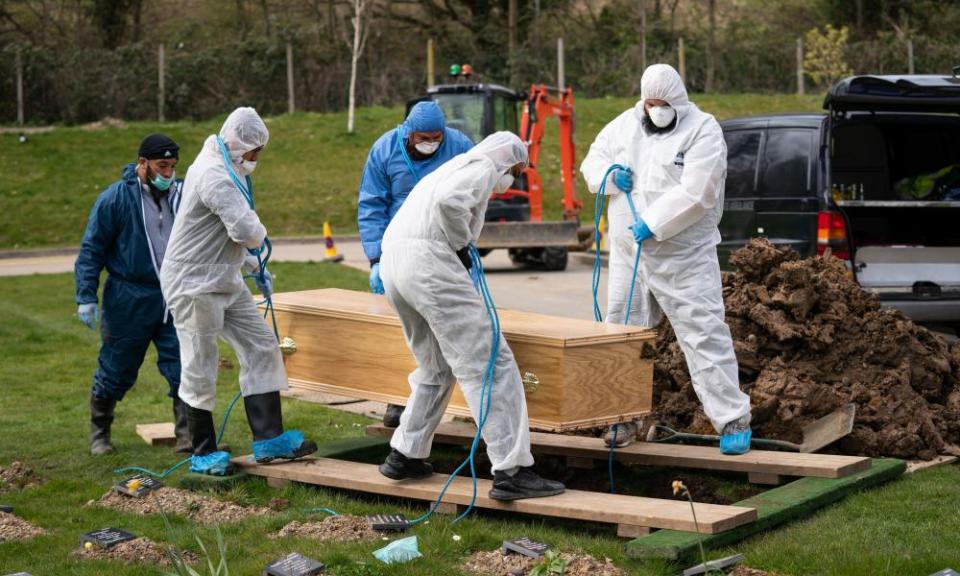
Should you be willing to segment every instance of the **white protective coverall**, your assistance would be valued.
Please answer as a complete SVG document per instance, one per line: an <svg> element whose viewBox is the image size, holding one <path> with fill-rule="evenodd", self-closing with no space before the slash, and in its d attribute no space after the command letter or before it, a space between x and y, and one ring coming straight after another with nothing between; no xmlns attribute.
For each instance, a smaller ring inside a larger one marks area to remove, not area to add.
<svg viewBox="0 0 960 576"><path fill-rule="evenodd" d="M243 396L286 390L287 379L278 344L243 280L241 269L251 270L257 265L246 249L260 247L266 235L265 228L229 175L215 136L210 135L186 175L179 212L173 228L160 278L164 296L173 316L179 339L182 365L179 398L194 408L210 411L214 410L218 359L218 338L222 336L235 351L240 363L239 385ZM243 154L266 144L269 136L267 128L253 108L237 108L225 121L219 135L228 147L231 164L242 182L239 164Z"/></svg>
<svg viewBox="0 0 960 576"><path fill-rule="evenodd" d="M514 133L497 132L468 152L455 157L420 181L387 227L382 244L381 273L387 298L399 315L407 342L419 366L408 378L412 392L390 445L408 458L426 458L430 453L434 432L451 397L454 380L458 381L475 420L479 421L481 390L492 344L491 324L485 307L456 251L478 240L490 194L510 178L502 178L514 165L527 162L527 148ZM528 416L521 377L513 355L502 335L496 360L490 408L482 434L493 471L506 471L534 464L530 448Z"/></svg>
<svg viewBox="0 0 960 576"><path fill-rule="evenodd" d="M750 398L739 389L738 366L729 329L725 322L721 280L716 248L720 240L718 225L722 214L726 165L726 147L721 128L713 116L702 111L690 102L679 73L665 63L649 66L641 78L641 100L602 129L580 168L591 192L597 194L607 169L615 162L633 169L633 198L638 212L654 235L643 243L629 323L653 328L660 320L661 310L666 313L684 353L694 388L708 417L719 433L724 425L750 413ZM626 197L614 184L611 172L605 190L610 197L608 214L610 247L607 323L624 323L637 244L629 227L635 222ZM665 133L649 133L642 125L645 99L664 99L677 113L675 128Z"/></svg>

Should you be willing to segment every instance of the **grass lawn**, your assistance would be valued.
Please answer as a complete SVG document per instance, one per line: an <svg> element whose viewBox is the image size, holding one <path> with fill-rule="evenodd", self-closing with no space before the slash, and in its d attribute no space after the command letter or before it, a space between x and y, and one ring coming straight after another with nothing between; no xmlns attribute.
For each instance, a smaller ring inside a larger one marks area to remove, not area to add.
<svg viewBox="0 0 960 576"><path fill-rule="evenodd" d="M207 135L216 132L225 117L199 123L183 122L166 123L134 122L121 127L60 127L50 132L31 135L27 144L18 144L16 133L0 134L0 175L0 211L5 217L0 232L0 249L79 245L92 203L99 192L119 177L123 164L134 161L140 140L149 132L164 131L181 144L180 176L184 175ZM369 147L384 132L403 120L403 108L360 108L354 135L347 134L345 113L284 115L266 120L272 137L255 176L258 211L273 236L321 235L323 220L331 221L336 234L356 232L356 200L358 184ZM732 94L695 96L696 103L721 119L752 114L820 110L821 96ZM596 135L607 122L635 103L633 98L577 100L576 139L578 166ZM540 173L544 176L546 218L559 220L561 192L558 134L556 122L548 122ZM592 218L593 203L587 200L583 215L584 222ZM586 199L586 189L578 174L577 186L581 199Z"/></svg>
<svg viewBox="0 0 960 576"><path fill-rule="evenodd" d="M109 525L160 541L169 540L161 518L134 516L84 504L102 495L116 480L113 467L136 464L160 470L177 461L169 448L146 446L134 433L134 424L170 420L170 405L151 350L137 385L119 408L114 430L115 454L95 459L88 455L88 397L91 374L95 366L98 338L76 320L71 275L50 275L5 279L6 305L0 310L0 346L5 352L0 374L0 467L18 459L34 469L44 481L42 485L17 492L0 493L0 502L14 504L18 515L51 531L29 541L0 543L0 575L24 569L34 574L125 575L162 573L158 567L78 560L70 556L83 532ZM271 491L261 479L253 479L219 497L265 506L273 496L290 499L289 510L220 526L226 538L231 574L257 575L267 562L293 550L324 560L335 575L389 575L460 574L458 566L473 551L495 549L504 538L526 535L566 551L582 550L599 558L608 557L633 575L675 574L678 567L626 558L611 529L539 518L478 514L455 526L439 516L415 530L425 557L409 565L384 566L370 555L382 542L323 545L304 539L271 540L264 537L294 519L304 519L304 508L325 506L346 514L404 513L412 518L424 509L372 498L352 499L341 493L299 485ZM950 565L960 569L960 550L955 541L960 529L960 468L953 466L922 472L873 491L856 495L802 522L744 542L734 550L713 551L712 557L743 551L751 565L788 574L894 575L929 574ZM361 436L368 419L312 404L289 400L284 405L286 425L303 429L318 441ZM276 264L274 270L281 290L334 286L364 289L367 275L335 264ZM226 439L238 454L249 450L249 434L240 402L229 425ZM236 390L237 369L221 371L217 419ZM186 519L172 518L178 544L196 551L191 525ZM212 544L214 529L201 527L198 533Z"/></svg>

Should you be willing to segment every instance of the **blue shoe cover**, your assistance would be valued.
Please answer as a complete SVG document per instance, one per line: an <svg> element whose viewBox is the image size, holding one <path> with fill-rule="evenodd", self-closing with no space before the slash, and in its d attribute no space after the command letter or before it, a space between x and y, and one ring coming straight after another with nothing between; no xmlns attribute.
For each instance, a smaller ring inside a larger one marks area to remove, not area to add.
<svg viewBox="0 0 960 576"><path fill-rule="evenodd" d="M225 476L229 474L230 464L230 453L225 451L217 451L201 456L195 455L191 456L191 472L209 475L220 476Z"/></svg>
<svg viewBox="0 0 960 576"><path fill-rule="evenodd" d="M750 449L750 443L752 435L752 429L748 429L744 432L720 435L720 450L722 454L729 455L737 455L747 453Z"/></svg>
<svg viewBox="0 0 960 576"><path fill-rule="evenodd" d="M257 441L253 442L252 446L254 458L258 462L263 461L267 461L278 458L292 459L297 457L296 452L304 442L304 434L298 430L289 430L278 436L272 439Z"/></svg>

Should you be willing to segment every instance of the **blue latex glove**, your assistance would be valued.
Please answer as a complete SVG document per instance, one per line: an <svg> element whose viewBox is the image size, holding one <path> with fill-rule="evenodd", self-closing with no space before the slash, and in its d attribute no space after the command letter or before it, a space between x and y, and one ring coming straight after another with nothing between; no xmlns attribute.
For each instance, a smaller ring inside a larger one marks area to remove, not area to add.
<svg viewBox="0 0 960 576"><path fill-rule="evenodd" d="M263 296L270 297L273 292L273 283L272 276L268 270L264 270L261 279L261 274L259 272L254 274L254 281L257 288Z"/></svg>
<svg viewBox="0 0 960 576"><path fill-rule="evenodd" d="M636 242L641 243L645 240L652 237L654 235L646 223L642 218L639 218L637 222L629 227L633 234Z"/></svg>
<svg viewBox="0 0 960 576"><path fill-rule="evenodd" d="M613 180L615 185L622 191L628 193L632 192L633 184L632 171L628 168L623 169L616 169L613 173Z"/></svg>
<svg viewBox="0 0 960 576"><path fill-rule="evenodd" d="M375 294L384 294L384 288L383 283L380 277L380 263L378 262L372 266L369 278L369 283L371 291Z"/></svg>
<svg viewBox="0 0 960 576"><path fill-rule="evenodd" d="M92 330L96 330L96 325L99 318L99 312L97 303L79 304L77 313L80 320L83 323Z"/></svg>

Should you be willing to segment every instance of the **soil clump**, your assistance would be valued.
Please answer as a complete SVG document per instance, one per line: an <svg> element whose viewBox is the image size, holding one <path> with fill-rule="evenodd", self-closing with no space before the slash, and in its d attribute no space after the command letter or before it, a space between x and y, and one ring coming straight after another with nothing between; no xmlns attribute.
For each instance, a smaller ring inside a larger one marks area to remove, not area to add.
<svg viewBox="0 0 960 576"><path fill-rule="evenodd" d="M486 576L525 576L538 564L544 559L535 559L517 554L510 554L505 557L499 549L492 551L482 551L474 553L464 562L463 569L468 572ZM564 572L564 576L627 576L627 572L619 568L608 558L601 561L584 554L574 554L562 552L558 556L567 562Z"/></svg>
<svg viewBox="0 0 960 576"><path fill-rule="evenodd" d="M210 496L170 487L161 487L143 498L137 498L117 493L113 490L106 493L94 504L117 510L140 515L156 514L162 512L188 518L200 524L215 524L236 522L251 516L261 516L269 514L271 510L265 507L244 506L231 502L222 501Z"/></svg>
<svg viewBox="0 0 960 576"><path fill-rule="evenodd" d="M40 484L40 480L33 470L21 462L15 461L6 467L0 467L0 492L11 490L18 490L35 486Z"/></svg>
<svg viewBox="0 0 960 576"><path fill-rule="evenodd" d="M126 564L149 564L163 566L170 566L170 560L165 546L156 543L145 537L140 537L133 540L122 542L108 548L103 548L96 546L79 548L72 553L74 557L93 560L113 560L122 562ZM182 559L189 564L196 563L199 559L197 555L190 552L182 553Z"/></svg>
<svg viewBox="0 0 960 576"><path fill-rule="evenodd" d="M374 540L379 538L380 534L373 530L365 518L348 515L330 516L319 522L307 522L293 521L287 524L275 534L269 535L273 540L285 537L301 537L314 539L324 542L349 542L363 540Z"/></svg>
<svg viewBox="0 0 960 576"><path fill-rule="evenodd" d="M45 530L34 525L10 513L0 512L0 543L9 541L29 539L38 536L46 534Z"/></svg>
<svg viewBox="0 0 960 576"><path fill-rule="evenodd" d="M942 337L914 323L898 311L880 308L879 297L860 288L843 262L828 255L802 259L793 249L779 249L765 239L756 239L731 255L731 263L739 271L724 276L723 287L727 323L731 330L739 366L741 388L751 396L754 436L802 442L802 427L849 402L857 405L856 422L852 433L831 448L847 454L927 460L956 450L960 440L960 343L951 345ZM678 430L715 435L694 392L685 359L666 318L658 327L654 384L654 419Z"/></svg>

